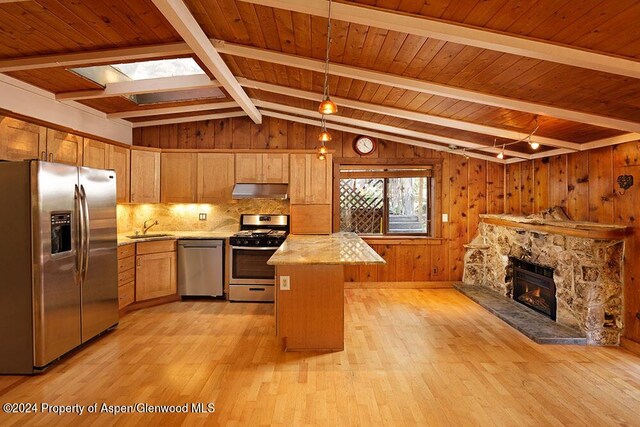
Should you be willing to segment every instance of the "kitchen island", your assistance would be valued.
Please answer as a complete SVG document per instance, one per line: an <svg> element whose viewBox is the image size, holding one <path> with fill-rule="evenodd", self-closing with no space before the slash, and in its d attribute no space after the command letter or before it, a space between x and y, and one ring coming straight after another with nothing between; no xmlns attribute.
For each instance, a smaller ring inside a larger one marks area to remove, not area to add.
<svg viewBox="0 0 640 427"><path fill-rule="evenodd" d="M276 266L276 294L275 298L276 332L283 340L285 351L338 351L344 349L344 265L385 264L384 259L354 233L335 233L330 235L289 235L287 239L269 260L268 264Z"/></svg>

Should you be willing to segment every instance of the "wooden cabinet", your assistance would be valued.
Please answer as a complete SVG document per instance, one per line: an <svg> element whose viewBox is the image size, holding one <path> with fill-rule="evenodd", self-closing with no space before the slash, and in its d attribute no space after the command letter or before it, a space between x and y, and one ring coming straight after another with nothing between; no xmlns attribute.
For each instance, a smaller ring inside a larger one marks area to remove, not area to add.
<svg viewBox="0 0 640 427"><path fill-rule="evenodd" d="M46 160L53 162L62 163L81 167L83 158L83 137L66 132L51 129L47 129Z"/></svg>
<svg viewBox="0 0 640 427"><path fill-rule="evenodd" d="M161 201L164 203L192 203L196 201L197 193L197 168L198 162L196 153L162 153L161 158Z"/></svg>
<svg viewBox="0 0 640 427"><path fill-rule="evenodd" d="M197 159L197 202L202 203L209 203L222 202L230 200L234 184L235 164L235 156L231 153L199 153Z"/></svg>
<svg viewBox="0 0 640 427"><path fill-rule="evenodd" d="M289 154L283 153L237 153L235 160L235 183L285 183L289 182Z"/></svg>
<svg viewBox="0 0 640 427"><path fill-rule="evenodd" d="M84 139L83 154L83 166L101 169L107 169L109 162L109 145L103 142L86 138Z"/></svg>
<svg viewBox="0 0 640 427"><path fill-rule="evenodd" d="M289 154L281 153L262 153L262 182L267 183L289 183Z"/></svg>
<svg viewBox="0 0 640 427"><path fill-rule="evenodd" d="M131 152L131 203L160 203L160 150L133 148Z"/></svg>
<svg viewBox="0 0 640 427"><path fill-rule="evenodd" d="M319 160L316 154L292 154L290 165L290 179L289 192L291 205L290 216L292 234L330 234L332 229L332 211L331 207L332 189L332 155L327 155L325 160Z"/></svg>
<svg viewBox="0 0 640 427"><path fill-rule="evenodd" d="M142 301L177 294L176 252L176 242L173 240L162 241L146 242L137 244L136 252L135 301Z"/></svg>
<svg viewBox="0 0 640 427"><path fill-rule="evenodd" d="M0 160L17 161L32 159L41 159L46 151L46 128L19 120L4 116L0 116Z"/></svg>
<svg viewBox="0 0 640 427"><path fill-rule="evenodd" d="M131 166L130 159L130 148L112 145L108 145L108 159L107 168L115 170L116 176L116 198L118 203L128 203L130 200L130 170Z"/></svg>
<svg viewBox="0 0 640 427"><path fill-rule="evenodd" d="M291 204L330 204L332 192L332 155L328 154L325 160L319 160L315 154L292 154L290 165L290 181L289 192Z"/></svg>
<svg viewBox="0 0 640 427"><path fill-rule="evenodd" d="M119 305L119 309L122 309L134 302L135 298L135 244L126 245L118 247L118 283Z"/></svg>

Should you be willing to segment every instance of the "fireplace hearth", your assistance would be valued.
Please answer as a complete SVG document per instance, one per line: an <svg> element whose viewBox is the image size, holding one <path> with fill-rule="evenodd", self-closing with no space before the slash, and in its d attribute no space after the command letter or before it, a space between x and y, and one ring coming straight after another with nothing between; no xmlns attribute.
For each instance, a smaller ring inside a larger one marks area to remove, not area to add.
<svg viewBox="0 0 640 427"><path fill-rule="evenodd" d="M556 289L553 277L553 268L533 264L517 258L510 257L510 261L513 273L513 299L518 302L527 306L532 309L549 317L553 320L556 320Z"/></svg>

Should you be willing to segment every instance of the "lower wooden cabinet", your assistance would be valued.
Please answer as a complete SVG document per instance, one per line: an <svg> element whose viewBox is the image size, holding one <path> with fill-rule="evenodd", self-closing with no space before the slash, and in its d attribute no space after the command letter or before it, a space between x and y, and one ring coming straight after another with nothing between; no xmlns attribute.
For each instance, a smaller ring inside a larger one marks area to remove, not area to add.
<svg viewBox="0 0 640 427"><path fill-rule="evenodd" d="M135 298L135 244L126 245L118 247L118 281L119 309L121 310L134 302Z"/></svg>
<svg viewBox="0 0 640 427"><path fill-rule="evenodd" d="M138 243L137 246L136 267L135 284L135 302L143 301L166 296L169 296L177 293L176 249L175 243L177 242L173 241L161 241Z"/></svg>

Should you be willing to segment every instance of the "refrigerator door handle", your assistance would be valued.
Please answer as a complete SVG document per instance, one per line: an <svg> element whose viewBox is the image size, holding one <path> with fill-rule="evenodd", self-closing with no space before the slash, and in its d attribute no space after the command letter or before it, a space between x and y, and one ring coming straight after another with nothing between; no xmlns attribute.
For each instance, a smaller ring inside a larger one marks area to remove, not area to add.
<svg viewBox="0 0 640 427"><path fill-rule="evenodd" d="M84 241L82 246L83 252L83 262L81 272L81 278L83 282L86 278L88 268L89 258L89 248L90 234L89 219L90 221L89 212L89 208L88 204L85 190L83 185L80 185L80 190L81 200L83 207L83 224L82 229L84 237Z"/></svg>
<svg viewBox="0 0 640 427"><path fill-rule="evenodd" d="M84 205L82 204L80 191L78 186L76 183L74 192L74 196L78 221L77 222L77 241L78 243L76 253L76 276L79 285L81 282L82 271L82 267L84 264L84 242L83 238L84 232L83 233L84 211Z"/></svg>

